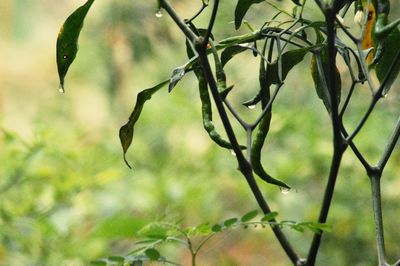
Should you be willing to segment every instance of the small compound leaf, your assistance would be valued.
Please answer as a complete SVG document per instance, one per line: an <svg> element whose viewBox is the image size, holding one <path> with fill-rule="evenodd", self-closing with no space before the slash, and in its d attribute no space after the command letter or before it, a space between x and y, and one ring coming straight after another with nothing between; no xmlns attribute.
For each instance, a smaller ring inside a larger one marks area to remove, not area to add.
<svg viewBox="0 0 400 266"><path fill-rule="evenodd" d="M159 251L153 248L150 248L146 250L145 253L148 258L152 260L158 260L160 258L160 254Z"/></svg>
<svg viewBox="0 0 400 266"><path fill-rule="evenodd" d="M238 218L231 218L226 220L225 220L223 224L224 224L225 227L230 227L236 224L237 224L238 220L239 222Z"/></svg>
<svg viewBox="0 0 400 266"><path fill-rule="evenodd" d="M221 62L222 66L225 66L234 56L243 52L244 51L248 50L248 48L244 46L240 45L235 45L233 46L227 47L221 54Z"/></svg>
<svg viewBox="0 0 400 266"><path fill-rule="evenodd" d="M268 222L273 220L278 216L278 212L271 212L265 215L261 219L262 222Z"/></svg>
<svg viewBox="0 0 400 266"><path fill-rule="evenodd" d="M187 68L187 64L184 65L179 67L178 67L173 70L169 84L168 92L169 91L170 93L177 84L184 76L186 72Z"/></svg>
<svg viewBox="0 0 400 266"><path fill-rule="evenodd" d="M105 259L99 259L94 261L91 261L90 265L91 263L91 265L100 266L106 266L108 265L108 261Z"/></svg>
<svg viewBox="0 0 400 266"><path fill-rule="evenodd" d="M236 31L240 27L244 17L246 14L251 5L263 2L265 0L239 0L236 6L235 11L235 25Z"/></svg>
<svg viewBox="0 0 400 266"><path fill-rule="evenodd" d="M155 93L171 81L169 79L162 82L151 88L144 90L138 94L135 106L129 118L127 123L121 127L119 132L119 136L123 150L123 155L125 163L126 163L130 169L131 167L126 159L126 153L130 146L132 142L134 131L134 127L139 118L144 106L145 102L151 99L152 95Z"/></svg>
<svg viewBox="0 0 400 266"><path fill-rule="evenodd" d="M211 225L209 223L206 223L199 225L192 229L191 234L193 236L204 236L208 235L212 232Z"/></svg>
<svg viewBox="0 0 400 266"><path fill-rule="evenodd" d="M211 227L212 232L221 232L222 230L222 226L220 224L216 224Z"/></svg>
<svg viewBox="0 0 400 266"><path fill-rule="evenodd" d="M255 218L258 214L258 210L255 210L251 211L242 216L240 220L242 221L240 222L247 222Z"/></svg>
<svg viewBox="0 0 400 266"><path fill-rule="evenodd" d="M56 57L61 89L64 93L64 80L68 70L75 58L78 50L78 40L81 30L83 26L84 20L94 0L88 0L86 3L74 11L66 20L60 30L58 35L56 47Z"/></svg>
<svg viewBox="0 0 400 266"><path fill-rule="evenodd" d="M125 258L120 256L109 256L108 259L109 261L114 262L124 262L125 260Z"/></svg>

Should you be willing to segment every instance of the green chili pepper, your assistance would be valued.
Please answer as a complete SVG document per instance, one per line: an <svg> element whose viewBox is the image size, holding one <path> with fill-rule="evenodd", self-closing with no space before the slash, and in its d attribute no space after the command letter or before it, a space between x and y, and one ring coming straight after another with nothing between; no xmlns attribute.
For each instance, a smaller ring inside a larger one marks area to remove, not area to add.
<svg viewBox="0 0 400 266"><path fill-rule="evenodd" d="M289 189L291 188L285 183L270 176L264 169L261 162L261 153L264 143L269 131L272 115L272 109L269 107L268 111L261 120L258 126L257 131L252 143L250 158L253 170L261 179L269 183L280 186ZM260 88L260 97L262 100L262 105L264 109L270 98L270 89L271 81L269 80L273 75L267 75L267 73L264 60L261 57L259 76Z"/></svg>

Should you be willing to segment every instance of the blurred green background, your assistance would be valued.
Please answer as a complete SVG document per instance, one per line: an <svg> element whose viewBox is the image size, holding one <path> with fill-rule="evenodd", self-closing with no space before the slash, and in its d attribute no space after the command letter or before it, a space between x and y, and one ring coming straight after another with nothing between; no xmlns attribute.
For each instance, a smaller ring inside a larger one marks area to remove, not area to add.
<svg viewBox="0 0 400 266"><path fill-rule="evenodd" d="M128 118L138 92L168 77L174 67L185 64L184 38L166 15L158 20L155 15L155 1L132 1L124 0L96 1L90 11L80 38L80 51L66 78L66 94L59 93L55 56L55 44L59 28L68 15L85 1L77 0L1 0L0 8L0 265L88 265L91 260L110 255L125 255L132 249L136 232L146 223L159 220L182 221L182 225L196 225L203 222L215 223L257 208L245 181L237 170L236 160L230 153L213 145L202 128L199 99L194 78L189 74L169 95L166 89L155 95L146 107L136 129L133 144L127 156L135 169L131 170L124 164L118 137L118 129ZM329 118L314 91L308 68L310 57L304 63L291 72L275 105L271 133L265 146L264 161L267 170L294 186L290 194L281 194L278 188L259 183L273 209L279 212L279 219L299 221L316 221L329 166L331 153ZM369 182L364 170L349 150L344 158L329 220L333 230L324 236L317 265L376 265ZM275 240L271 230L267 229L239 229L223 233L207 245L199 256L199 265L289 265L289 261ZM398 218L400 211L400 150L396 148L383 177L384 220L389 258L393 262L400 254L400 234ZM396 120L400 98L398 85L379 106L356 141L370 160L377 160ZM235 83L234 99L240 111L252 118L251 111L239 106L240 101L248 99L257 89L257 60L249 54L239 56L227 66L229 83ZM216 28L216 38L221 39L235 33L231 22L236 1L222 1L222 9ZM351 129L369 102L368 88L360 87L357 91L346 122ZM312 235L285 229L302 255L306 254ZM200 6L200 1L171 1L183 17L188 17ZM271 9L266 3L248 15L248 19L256 23L272 16ZM177 246L165 250L172 260L188 265L188 253ZM344 85L348 78L345 68L341 68ZM206 26L207 12L198 25ZM398 12L397 3L393 3L392 9ZM291 1L282 4L290 9Z"/></svg>

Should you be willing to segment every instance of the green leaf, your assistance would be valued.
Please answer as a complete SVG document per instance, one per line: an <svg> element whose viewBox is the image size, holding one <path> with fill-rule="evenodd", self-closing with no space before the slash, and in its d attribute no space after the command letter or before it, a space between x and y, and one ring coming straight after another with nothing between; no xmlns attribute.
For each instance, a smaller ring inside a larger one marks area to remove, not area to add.
<svg viewBox="0 0 400 266"><path fill-rule="evenodd" d="M193 229L190 233L190 235L195 236L203 236L208 235L212 232L211 225L209 223L206 223L199 225L194 228Z"/></svg>
<svg viewBox="0 0 400 266"><path fill-rule="evenodd" d="M265 215L261 219L262 222L268 222L276 218L278 214L278 212L271 212Z"/></svg>
<svg viewBox="0 0 400 266"><path fill-rule="evenodd" d="M251 5L263 2L265 0L239 0L236 6L235 13L235 26L236 30L239 29L243 20L243 19Z"/></svg>
<svg viewBox="0 0 400 266"><path fill-rule="evenodd" d="M91 263L89 264L99 266L104 266L108 265L108 264L107 260L103 259L98 259L100 260L91 261Z"/></svg>
<svg viewBox="0 0 400 266"><path fill-rule="evenodd" d="M121 127L119 132L119 136L123 150L123 155L125 163L131 168L129 164L126 159L126 153L130 146L132 142L134 131L134 127L139 118L144 106L145 102L151 99L152 95L155 93L171 81L169 79L162 82L151 88L144 90L138 94L135 106L129 118L127 123Z"/></svg>
<svg viewBox="0 0 400 266"><path fill-rule="evenodd" d="M238 218L231 218L226 220L225 220L223 224L224 224L225 227L229 227L236 224L239 220Z"/></svg>
<svg viewBox="0 0 400 266"><path fill-rule="evenodd" d="M398 52L398 46L400 42L400 32L398 29L394 29L385 39L382 44L382 52L381 56L373 66L372 64L372 68L375 68L377 78L382 83L388 73L389 75L385 84L384 83L383 95L386 95L392 86L398 75L400 71L400 60L394 65L393 69L389 74L388 72L395 59Z"/></svg>
<svg viewBox="0 0 400 266"><path fill-rule="evenodd" d="M328 71L327 67L328 63L328 56L327 47L325 46L321 51L317 53L312 56L311 64L310 68L316 91L318 96L323 102L325 106L329 113L331 112L331 99L329 90L328 85ZM336 66L335 69L335 76L338 95L337 93L337 99L338 103L340 102L341 90L341 76Z"/></svg>
<svg viewBox="0 0 400 266"><path fill-rule="evenodd" d="M148 258L152 260L158 260L160 258L160 254L159 251L153 248L150 248L146 250L145 253Z"/></svg>
<svg viewBox="0 0 400 266"><path fill-rule="evenodd" d="M114 262L124 262L125 260L125 258L120 256L109 256L108 259L109 261Z"/></svg>
<svg viewBox="0 0 400 266"><path fill-rule="evenodd" d="M244 51L248 50L248 48L240 45L236 45L228 47L221 53L221 62L222 66L225 66L234 56L243 52Z"/></svg>
<svg viewBox="0 0 400 266"><path fill-rule="evenodd" d="M212 232L221 232L222 230L222 226L220 224L216 224L211 227Z"/></svg>
<svg viewBox="0 0 400 266"><path fill-rule="evenodd" d="M64 92L64 80L70 66L74 60L76 56L78 49L78 40L81 30L83 26L84 20L94 0L88 0L86 3L74 11L66 20L60 30L58 35L56 49L56 55L58 71L60 81L60 85L63 92Z"/></svg>
<svg viewBox="0 0 400 266"><path fill-rule="evenodd" d="M282 74L281 81L283 82L287 76L290 71L298 64L303 61L306 54L316 47L314 46L309 47L291 50L286 52L282 54L281 58L282 70ZM278 67L279 63L277 59L273 63L268 66L267 78L266 83L266 87L270 87L273 84L277 84L279 80L278 75ZM261 89L258 94L251 99L243 103L244 106L251 106L257 104L261 99Z"/></svg>
<svg viewBox="0 0 400 266"><path fill-rule="evenodd" d="M258 214L258 210L254 210L252 211L251 211L242 216L241 221L242 222L247 222L255 218Z"/></svg>

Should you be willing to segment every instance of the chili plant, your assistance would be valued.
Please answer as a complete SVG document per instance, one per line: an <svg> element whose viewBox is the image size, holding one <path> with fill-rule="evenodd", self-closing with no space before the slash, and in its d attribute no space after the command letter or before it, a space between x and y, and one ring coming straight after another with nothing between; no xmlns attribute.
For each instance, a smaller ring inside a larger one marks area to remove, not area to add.
<svg viewBox="0 0 400 266"><path fill-rule="evenodd" d="M289 12L272 2L260 0L238 0L234 13L234 25L237 30L244 24L244 19L250 9L256 8L256 4L267 4L274 13L273 18L265 18L265 23L257 29L250 28L250 33L218 39L214 31L214 25L220 11L220 0L199 0L199 10L190 18L182 18L168 0L158 0L156 17L166 13L174 22L186 39L188 62L172 71L171 77L139 93L133 110L126 124L121 127L119 134L125 162L130 167L125 156L133 140L134 129L146 102L157 92L165 87L171 92L179 81L186 75L193 73L198 81L204 128L212 140L222 148L231 150L236 156L239 170L246 181L259 207L266 216L273 213L255 178L258 178L285 191L291 189L283 177L272 177L262 162L262 150L270 129L274 105L291 70L311 55L310 70L318 97L322 100L331 120L333 153L317 224L326 224L344 152L351 151L365 169L370 181L378 260L380 265L389 265L385 249L380 185L385 167L400 137L400 117L396 124L379 161L375 164L368 161L355 140L380 101L387 95L395 82L400 69L400 52L396 46L400 41L399 18L389 21L390 9L390 0L323 0L307 1L292 0L293 10ZM227 83L226 64L239 54L251 52L259 61L258 75L259 91L249 100L243 100L243 104L251 109L258 107L258 116L252 121L246 120L232 103L232 91L241 89ZM61 87L64 92L64 80L68 70L76 55L78 39L85 17L95 0L89 0L68 18L61 29L57 42L57 61ZM308 253L302 256L293 247L280 226L275 225L280 223L273 216L268 221L274 234L293 265L315 265L323 234L322 228L316 228ZM370 104L355 127L351 129L345 123L355 91L360 85L370 89ZM212 9L207 28L196 26L198 17L207 9ZM315 5L324 15L320 21L304 13L305 7ZM240 124L247 137L240 145L237 132L232 125L232 118ZM214 124L214 107L228 139L223 139ZM343 62L351 80L348 84L342 80L341 73L338 68L339 60ZM350 27L343 21L347 17L353 17L360 27ZM146 249L148 258L160 258L155 249ZM400 265L399 260L393 265ZM354 12L349 11L353 5Z"/></svg>

